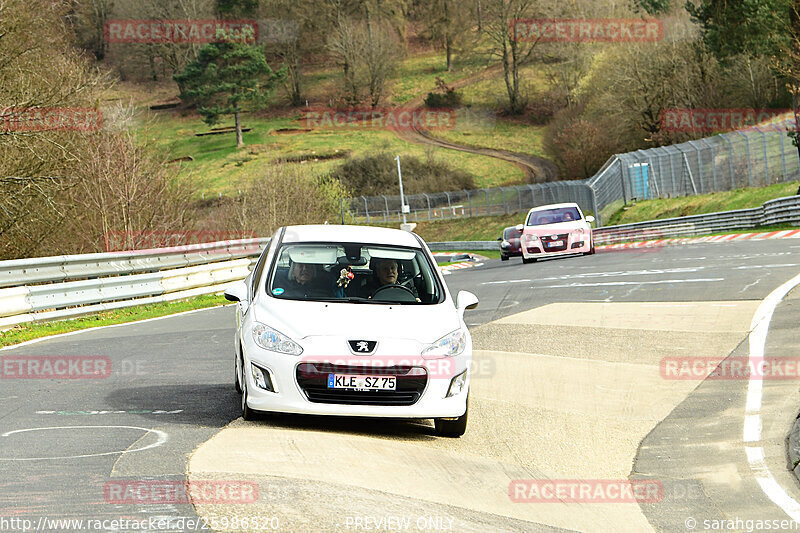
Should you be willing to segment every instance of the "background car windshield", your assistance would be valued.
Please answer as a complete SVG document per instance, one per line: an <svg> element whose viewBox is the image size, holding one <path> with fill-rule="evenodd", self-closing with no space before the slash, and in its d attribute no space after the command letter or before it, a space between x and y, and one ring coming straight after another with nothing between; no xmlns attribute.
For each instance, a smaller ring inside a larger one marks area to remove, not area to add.
<svg viewBox="0 0 800 533"><path fill-rule="evenodd" d="M335 243L325 243L313 244L303 243L299 244L284 244L278 252L271 279L265 290L274 297L282 299L317 301L339 301L352 303L393 304L431 304L440 302L442 292L433 268L423 252L417 249L367 244Z"/></svg>
<svg viewBox="0 0 800 533"><path fill-rule="evenodd" d="M503 236L505 240L509 240L514 238L518 238L521 234L522 232L515 227L510 227L505 229L504 234Z"/></svg>
<svg viewBox="0 0 800 533"><path fill-rule="evenodd" d="M558 208L531 212L526 223L527 226L534 226L581 220L581 215L576 207L565 207L563 208Z"/></svg>

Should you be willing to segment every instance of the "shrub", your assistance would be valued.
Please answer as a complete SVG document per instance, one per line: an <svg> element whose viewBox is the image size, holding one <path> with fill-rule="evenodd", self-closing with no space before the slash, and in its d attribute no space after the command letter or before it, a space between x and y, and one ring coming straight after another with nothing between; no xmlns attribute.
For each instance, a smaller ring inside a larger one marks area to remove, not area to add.
<svg viewBox="0 0 800 533"><path fill-rule="evenodd" d="M361 195L370 196L384 194L395 195L399 194L397 166L394 156L386 152L350 159L333 171L332 176L340 180L344 187L357 196ZM475 178L470 174L462 170L450 168L447 164L430 156L423 160L412 156L401 156L404 190L406 194L430 193L475 188Z"/></svg>

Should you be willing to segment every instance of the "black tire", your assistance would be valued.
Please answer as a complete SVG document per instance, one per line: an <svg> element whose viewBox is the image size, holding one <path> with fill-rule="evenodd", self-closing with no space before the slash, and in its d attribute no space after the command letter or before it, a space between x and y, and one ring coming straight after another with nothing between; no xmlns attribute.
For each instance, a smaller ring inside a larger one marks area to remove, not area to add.
<svg viewBox="0 0 800 533"><path fill-rule="evenodd" d="M241 354L237 354L234 364L235 376L234 382L235 380L235 388L237 393L242 394L243 392L241 385L240 377L241 375L239 367L241 363Z"/></svg>
<svg viewBox="0 0 800 533"><path fill-rule="evenodd" d="M528 264L536 262L537 259L535 258L525 258L523 255L522 261L524 264Z"/></svg>
<svg viewBox="0 0 800 533"><path fill-rule="evenodd" d="M509 256L502 254L501 255L501 261L507 261L509 260Z"/></svg>
<svg viewBox="0 0 800 533"><path fill-rule="evenodd" d="M246 379L243 374L242 379L242 390L243 388L241 404L242 419L248 421L254 420L255 416L255 411L250 408L247 404L248 393L247 390L247 383Z"/></svg>
<svg viewBox="0 0 800 533"><path fill-rule="evenodd" d="M589 252L585 252L584 255L592 255L596 254L596 251L594 243L592 241L590 250Z"/></svg>
<svg viewBox="0 0 800 533"><path fill-rule="evenodd" d="M464 414L454 420L439 419L441 418L434 419L435 430L435 434L442 437L455 438L461 437L465 433L467 425L469 400L467 398L467 405Z"/></svg>

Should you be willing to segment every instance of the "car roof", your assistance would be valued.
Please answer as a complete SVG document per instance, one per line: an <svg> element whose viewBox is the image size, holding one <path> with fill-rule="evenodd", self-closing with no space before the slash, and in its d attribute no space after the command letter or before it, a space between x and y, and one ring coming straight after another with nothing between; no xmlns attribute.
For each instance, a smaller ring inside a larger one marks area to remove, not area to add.
<svg viewBox="0 0 800 533"><path fill-rule="evenodd" d="M420 244L415 235L409 232L397 229L369 226L337 225L326 224L324 225L307 225L287 226L282 241L286 243L303 242L344 242L378 244L421 248Z"/></svg>
<svg viewBox="0 0 800 533"><path fill-rule="evenodd" d="M552 204L534 207L535 208L530 209L529 213L538 211L542 210L546 210L558 208L573 207L579 207L577 203L560 203L558 204Z"/></svg>

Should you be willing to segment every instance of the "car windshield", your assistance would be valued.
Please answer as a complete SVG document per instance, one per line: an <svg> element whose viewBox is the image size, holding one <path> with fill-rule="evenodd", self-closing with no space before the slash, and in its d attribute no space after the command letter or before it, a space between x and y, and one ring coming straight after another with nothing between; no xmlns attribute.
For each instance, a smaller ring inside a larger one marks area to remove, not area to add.
<svg viewBox="0 0 800 533"><path fill-rule="evenodd" d="M582 218L579 211L576 207L564 207L531 212L528 217L526 226L535 226L574 221L580 220Z"/></svg>
<svg viewBox="0 0 800 533"><path fill-rule="evenodd" d="M505 240L509 240L511 239L520 237L520 236L522 232L515 227L509 227L504 230L504 234L503 236Z"/></svg>
<svg viewBox="0 0 800 533"><path fill-rule="evenodd" d="M373 304L404 304L421 305L440 303L443 292L440 283L433 269L436 268L421 249L388 246L376 244L330 243L286 243L278 250L270 280L266 287L267 292L275 298L311 301L328 301Z"/></svg>

